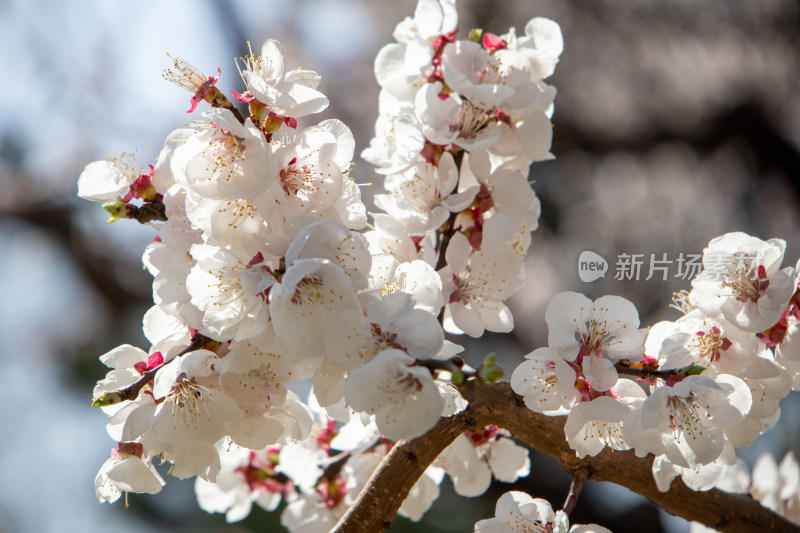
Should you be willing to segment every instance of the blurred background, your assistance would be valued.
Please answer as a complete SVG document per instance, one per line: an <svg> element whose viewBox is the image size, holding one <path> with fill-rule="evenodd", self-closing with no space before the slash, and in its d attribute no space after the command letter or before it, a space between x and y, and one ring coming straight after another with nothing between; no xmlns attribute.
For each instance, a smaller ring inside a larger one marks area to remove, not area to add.
<svg viewBox="0 0 800 533"><path fill-rule="evenodd" d="M99 206L77 199L76 179L87 163L134 150L141 163L154 162L167 133L188 122L189 95L160 78L170 51L210 73L222 68L221 89L242 90L232 59L274 37L283 42L288 64L318 71L332 105L314 121L336 116L352 128L360 151L367 146L377 114L377 87L371 67L377 50L390 40L394 25L413 12L416 0L195 0L112 2L108 0L48 1L0 0L0 53L5 81L0 108L0 277L5 296L0 307L0 338L5 339L0 383L0 532L281 531L277 515L255 510L245 522L227 526L222 516L208 516L196 506L191 483L170 478L159 496L130 497L130 507L98 504L92 479L114 445L104 432L105 415L89 408L92 385L106 373L97 356L124 342L146 347L140 317L151 304L151 278L141 267L141 253L154 231L126 220L109 227ZM566 48L551 83L557 87L552 161L534 164L531 171L544 210L532 243L526 288L511 300L517 326L513 335L489 335L468 345L468 358L475 363L494 350L509 371L528 352L547 343L543 311L551 295L563 290L622 295L637 304L644 325L679 316L668 307L672 292L690 286L678 273L678 254L699 254L711 238L730 231L745 231L764 239L780 237L789 241L784 265L793 264L800 253L798 197L800 192L800 10L795 0L458 0L462 32L478 26L499 34L536 16L551 17L562 26ZM688 523L669 517L623 488L589 481L572 518L576 522L597 522L616 531L687 532ZM420 525L398 518L390 531L471 531L474 521L493 516L496 497L513 487L498 483L478 501L454 496L446 480L442 496ZM750 465L761 452L800 452L800 401L790 394L777 428L740 453ZM532 454L532 475L515 486L561 507L570 478L548 458ZM610 262L606 278L586 284L577 276L578 255L590 249ZM621 254L644 254L640 280L615 280L616 258ZM363 190L367 200L382 188L370 165L357 158L354 178L377 185ZM659 272L646 282L650 254L671 260L666 281Z"/></svg>

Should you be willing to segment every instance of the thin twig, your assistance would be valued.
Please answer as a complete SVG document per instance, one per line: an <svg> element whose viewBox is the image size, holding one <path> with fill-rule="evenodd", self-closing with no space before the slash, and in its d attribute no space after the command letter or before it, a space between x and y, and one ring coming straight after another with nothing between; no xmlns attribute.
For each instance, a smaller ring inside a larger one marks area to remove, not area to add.
<svg viewBox="0 0 800 533"><path fill-rule="evenodd" d="M136 399L141 389L154 378L157 372L174 359L172 357L169 361L165 360L162 364L144 372L140 378L130 385L122 389L105 393L101 396L93 400L92 406L97 407L111 405L125 401ZM174 357L179 357L188 353L199 349L206 346L210 342L216 342L211 339L200 334L198 334L193 337L190 345Z"/></svg>
<svg viewBox="0 0 800 533"><path fill-rule="evenodd" d="M671 378L679 381L688 376L702 373L707 368L696 364L692 364L685 367L667 370L659 370L648 365L645 365L641 368L632 367L628 364L622 362L613 364L618 374L628 375L651 381L658 379L667 381Z"/></svg>
<svg viewBox="0 0 800 533"><path fill-rule="evenodd" d="M658 378L666 380L672 375L676 375L676 370L662 371L664 370L650 370L643 368L635 368L618 363L614 365L618 374L626 375L649 380Z"/></svg>
<svg viewBox="0 0 800 533"><path fill-rule="evenodd" d="M587 469L578 469L573 475L570 486L569 491L562 510L568 515L570 514L576 505L583 487L587 479L589 473Z"/></svg>
<svg viewBox="0 0 800 533"><path fill-rule="evenodd" d="M442 269L447 264L446 257L446 253L450 240L456 231L455 226L455 221L458 213L452 211L447 221L442 225L442 229L440 233L441 236L437 252L438 254L435 270L438 271Z"/></svg>

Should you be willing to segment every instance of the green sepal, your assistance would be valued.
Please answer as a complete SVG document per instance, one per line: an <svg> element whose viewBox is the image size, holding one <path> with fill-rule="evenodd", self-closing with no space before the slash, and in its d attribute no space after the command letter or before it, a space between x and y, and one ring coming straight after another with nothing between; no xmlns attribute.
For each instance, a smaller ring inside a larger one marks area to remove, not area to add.
<svg viewBox="0 0 800 533"><path fill-rule="evenodd" d="M118 220L123 218L127 218L128 210L128 204L124 202L118 197L115 201L111 202L104 203L102 206L104 210L108 212L110 216L107 222L112 223Z"/></svg>

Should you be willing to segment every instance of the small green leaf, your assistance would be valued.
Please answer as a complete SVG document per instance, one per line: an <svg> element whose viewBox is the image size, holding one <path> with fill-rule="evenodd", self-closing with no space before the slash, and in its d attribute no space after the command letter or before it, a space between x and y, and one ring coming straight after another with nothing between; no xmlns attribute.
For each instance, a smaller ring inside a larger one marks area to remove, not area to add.
<svg viewBox="0 0 800 533"><path fill-rule="evenodd" d="M451 371L451 378L452 384L458 387L464 384L465 380L463 372L460 369L456 368Z"/></svg>
<svg viewBox="0 0 800 533"><path fill-rule="evenodd" d="M473 42L480 43L481 43L483 34L483 30L479 28L475 28L470 31L468 35L468 40Z"/></svg>
<svg viewBox="0 0 800 533"><path fill-rule="evenodd" d="M493 353L488 355L478 369L478 378L483 381L489 383L497 382L504 374L503 370L496 363L496 355Z"/></svg>
<svg viewBox="0 0 800 533"><path fill-rule="evenodd" d="M687 376L694 375L698 375L705 371L706 367L697 364L693 364L684 368L683 371Z"/></svg>

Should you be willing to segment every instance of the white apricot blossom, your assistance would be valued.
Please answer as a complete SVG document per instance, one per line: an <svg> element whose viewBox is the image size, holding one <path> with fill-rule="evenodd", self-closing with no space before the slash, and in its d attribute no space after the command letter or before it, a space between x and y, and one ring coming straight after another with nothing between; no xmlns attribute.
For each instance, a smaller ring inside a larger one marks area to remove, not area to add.
<svg viewBox="0 0 800 533"><path fill-rule="evenodd" d="M753 360L758 350L756 338L740 329L722 317L708 317L699 309L693 311L674 322L660 322L652 326L649 330L644 352L659 359L659 369L677 369L696 364L724 373L736 373Z"/></svg>
<svg viewBox="0 0 800 533"><path fill-rule="evenodd" d="M248 516L254 502L267 511L274 511L281 502L283 495L289 492L289 485L276 473L276 468L279 463L280 446L275 446L255 451L232 444L217 445L221 458L221 470L214 483L207 481L200 477L195 479L195 491L199 506L205 511L211 513L225 513L226 521L230 523L242 520Z"/></svg>
<svg viewBox="0 0 800 533"><path fill-rule="evenodd" d="M223 248L203 244L192 246L191 253L196 262L186 279L186 290L190 294L192 304L203 312L202 325L200 329L209 336L219 340L248 338L261 332L267 323L269 315L267 301L268 290L277 282L270 266L277 267L277 261L266 261L260 252L251 258L244 259Z"/></svg>
<svg viewBox="0 0 800 533"><path fill-rule="evenodd" d="M446 222L451 212L458 212L469 206L478 190L478 186L459 193L455 192L458 181L458 169L452 156L448 152L441 157L438 166L425 162L419 162L400 175L389 176L385 182L385 187L391 191L388 195L375 195L375 204L393 218L402 222L411 234L422 234L434 230Z"/></svg>
<svg viewBox="0 0 800 533"><path fill-rule="evenodd" d="M486 330L498 332L509 332L513 327L513 315L503 302L521 287L523 282L523 265L519 257L510 248L490 254L482 251L473 253L468 239L462 233L456 233L452 238L446 251L447 265L439 273L442 279L443 294L449 301L446 308L445 328L448 332L457 333L463 332L473 337L479 337Z"/></svg>
<svg viewBox="0 0 800 533"><path fill-rule="evenodd" d="M527 476L530 471L530 462L527 449L514 443L511 439L507 438L497 426L489 426L477 431L467 431L458 437L453 442L437 459L436 464L442 467L453 481L455 491L462 496L472 497L481 495L488 489L493 477L497 480L510 483L521 477Z"/></svg>
<svg viewBox="0 0 800 533"><path fill-rule="evenodd" d="M398 109L393 112L385 111L380 114L375 125L376 134L370 142L370 146L363 150L362 157L367 161L378 167L375 171L381 174L393 174L404 171L410 167L426 146L426 139L422 131L422 127L412 112L403 112ZM381 102L389 99L381 92Z"/></svg>
<svg viewBox="0 0 800 533"><path fill-rule="evenodd" d="M413 236L401 222L384 213L372 213L375 229L364 233L370 244L370 249L373 255L384 254L394 257L398 262L405 263L420 260L425 262L432 266L437 262L431 238L423 236Z"/></svg>
<svg viewBox="0 0 800 533"><path fill-rule="evenodd" d="M566 361L576 361L581 367L592 388L598 391L606 391L617 382L617 374L613 363L624 358L634 362L642 359L647 330L639 328L639 319L637 310L631 302L618 296L603 296L593 302L582 294L571 292L562 292L553 297L548 305L545 315L548 326L548 341L550 348L555 349Z"/></svg>
<svg viewBox="0 0 800 533"><path fill-rule="evenodd" d="M623 435L623 422L634 409L640 408L645 398L645 391L631 380L621 378L610 391L608 396L601 396L583 401L572 408L568 415L564 430L567 441L580 457L597 455L606 447L616 450L626 450L631 447L625 442Z"/></svg>
<svg viewBox="0 0 800 533"><path fill-rule="evenodd" d="M496 110L491 105L480 107L471 101L452 92L445 98L441 98L443 87L442 82L437 81L421 87L415 97L416 118L422 126L423 133L430 142L437 145L454 145L468 151L489 150L502 135L496 116Z"/></svg>
<svg viewBox="0 0 800 533"><path fill-rule="evenodd" d="M331 119L305 129L298 134L292 142L276 150L277 168L270 183L271 197L261 204L261 209L267 212L276 208L286 220L302 214L311 214L317 217L338 221L353 229L363 228L365 213L358 217L359 209L363 210L357 186L355 195L344 193L352 181L349 175L355 143L350 129L339 121Z"/></svg>
<svg viewBox="0 0 800 533"><path fill-rule="evenodd" d="M123 154L117 158L110 158L105 161L99 161L91 163L85 167L78 180L78 195L84 199L96 202L108 202L126 194L139 177L144 173L142 168L132 154Z"/></svg>
<svg viewBox="0 0 800 533"><path fill-rule="evenodd" d="M242 411L235 401L221 390L214 368L219 362L218 356L209 350L196 350L173 360L156 374L153 395L161 400L156 409L150 432L153 438L164 451L164 456L174 464L171 474L181 478L199 475L209 480L213 479L219 470L219 457L213 445L226 434L226 425L242 419Z"/></svg>
<svg viewBox="0 0 800 533"><path fill-rule="evenodd" d="M538 533L611 533L608 529L593 524L588 526L575 525L570 529L567 515L562 511L554 512L551 506L546 500L533 498L526 493L515 491L510 491L501 496L496 505L495 518L481 520L475 524L475 533L512 533L518 531L528 531Z"/></svg>
<svg viewBox="0 0 800 533"><path fill-rule="evenodd" d="M326 322L337 313L347 310L357 310L361 308L348 275L338 266L328 259L312 258L310 259L298 259L288 268L280 281L271 288L269 299L269 311L277 334L288 352L299 358L308 359L321 355L325 351L324 334Z"/></svg>
<svg viewBox="0 0 800 533"><path fill-rule="evenodd" d="M720 314L743 330L753 333L761 332L774 325L781 317L797 287L795 267L780 268L787 242L780 239L761 240L741 232L724 234L712 240L703 253L703 271L692 282L693 291L688 295L690 303L708 315Z"/></svg>
<svg viewBox="0 0 800 533"><path fill-rule="evenodd" d="M523 36L517 36L514 27L506 34L499 36L506 42L509 49L514 50L527 56L531 63L531 79L544 79L553 74L564 46L562 34L559 25L552 20L542 17L534 17L526 23Z"/></svg>
<svg viewBox="0 0 800 533"><path fill-rule="evenodd" d="M445 403L432 379L431 373L427 368L415 365L415 360L403 351L395 349L389 349L382 352L367 364L350 372L345 385L347 402L355 410L374 414L378 428L381 434L390 439L395 440L412 438L423 434L431 428L441 416Z"/></svg>
<svg viewBox="0 0 800 533"><path fill-rule="evenodd" d="M332 359L341 364L351 368L365 364L386 349L401 349L413 358L430 359L437 355L442 348L444 340L444 334L435 316L426 311L414 308L414 303L410 295L403 293L388 294L369 307L365 315L360 311L344 311L338 314L329 321L325 330L325 342Z"/></svg>
<svg viewBox="0 0 800 533"><path fill-rule="evenodd" d="M481 151L465 154L461 167L459 186L459 192L474 186L480 187L479 199L484 203L481 208L486 210L491 209L498 211L512 210L525 212L529 212L534 219L538 220L540 212L540 203L529 183L524 175L503 165L493 168L489 153ZM528 229L534 231L536 225Z"/></svg>
<svg viewBox="0 0 800 533"><path fill-rule="evenodd" d="M207 198L237 198L252 199L265 191L268 185L267 176L271 175L276 167L275 160L264 136L256 126L249 121L243 126L228 109L215 108L203 113L204 122L196 124L197 132L176 148L170 162L175 179L187 190Z"/></svg>
<svg viewBox="0 0 800 533"><path fill-rule="evenodd" d="M349 230L345 226L338 222L330 220L325 220L310 224L302 229L286 251L285 256L285 263L291 267L297 259L310 259L315 258L326 259L339 266L350 278L352 285L355 290L366 288L372 260L366 239L362 234Z"/></svg>
<svg viewBox="0 0 800 533"><path fill-rule="evenodd" d="M261 55L256 56L251 52L249 56L242 58L244 68L240 67L240 73L251 96L269 107L270 111L282 116L297 118L324 110L330 104L326 96L316 90L321 79L316 72L304 69L285 71L284 55L281 45L277 40L269 39L262 45Z"/></svg>
<svg viewBox="0 0 800 533"><path fill-rule="evenodd" d="M143 448L140 443L120 443L118 447L112 450L111 456L102 466L95 479L95 488L98 501L112 503L117 500L123 492L144 493L154 494L159 492L165 483L150 461L143 458Z"/></svg>
<svg viewBox="0 0 800 533"><path fill-rule="evenodd" d="M393 255L385 254L373 255L369 281L371 289L378 291L383 295L399 293L407 293L412 297L415 307L429 312L434 315L438 315L443 304L442 287L441 279L432 266L421 260L414 260L406 262L400 262Z"/></svg>
<svg viewBox="0 0 800 533"><path fill-rule="evenodd" d="M398 514L407 518L413 521L419 521L438 498L440 493L440 486L443 480L445 473L444 469L432 465L428 467L422 475L411 488L408 495L398 510Z"/></svg>
<svg viewBox="0 0 800 533"><path fill-rule="evenodd" d="M708 464L719 457L725 445L725 435L723 429L732 427L744 420L752 405L752 397L745 383L740 379L730 375L718 375L713 379L700 375L692 375L671 386L664 385L656 388L639 409L632 411L623 423L623 433L626 443L633 448L640 457L648 453L665 454L673 464L685 468Z"/></svg>
<svg viewBox="0 0 800 533"><path fill-rule="evenodd" d="M511 386L513 391L523 397L526 406L535 412L546 413L569 409L579 401L580 393L575 389L576 377L576 371L570 364L563 360L559 354L550 348L542 347L526 355L524 361L514 369L511 378Z"/></svg>

